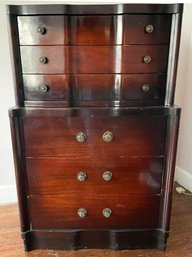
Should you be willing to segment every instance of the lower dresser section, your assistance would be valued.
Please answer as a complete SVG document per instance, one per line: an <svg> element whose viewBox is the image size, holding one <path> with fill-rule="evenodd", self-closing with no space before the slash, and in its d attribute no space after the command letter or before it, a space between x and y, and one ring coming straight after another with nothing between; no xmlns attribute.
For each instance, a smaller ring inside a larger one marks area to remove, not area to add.
<svg viewBox="0 0 192 257"><path fill-rule="evenodd" d="M179 123L180 109L173 107L127 108L85 108L42 109L38 108L19 108L10 110L10 115L18 191L22 235L26 250L42 248L57 249L101 248L120 249L152 248L165 249L169 230L172 190L178 129Z"/></svg>

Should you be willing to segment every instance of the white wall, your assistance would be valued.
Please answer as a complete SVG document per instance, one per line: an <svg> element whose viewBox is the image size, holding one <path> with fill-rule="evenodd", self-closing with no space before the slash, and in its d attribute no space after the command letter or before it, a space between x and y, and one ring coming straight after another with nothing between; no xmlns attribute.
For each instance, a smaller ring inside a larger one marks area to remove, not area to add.
<svg viewBox="0 0 192 257"><path fill-rule="evenodd" d="M16 4L21 3L28 4L33 2L31 1L17 1L12 0L0 2L0 36L1 40L0 47L0 204L3 203L15 202L17 198L16 195L13 162L11 142L8 114L8 108L14 105L13 85L11 73L11 64L9 56L8 37L6 19L6 13L5 4L11 3ZM192 5L189 4L185 10L184 14L182 35L180 56L178 74L176 96L176 103L183 108L181 123L181 128L179 142L177 164L177 171L176 178L179 182L192 191L192 135L191 137L192 129L192 97L191 99L192 91L192 85L189 84L192 79L192 11ZM89 3L105 3L101 0L95 1L82 1ZM34 1L33 3L51 3L51 1L44 1ZM119 2L114 0L109 1L105 1L106 3ZM121 3L126 2L137 2L135 1L128 1L122 0ZM66 3L66 1L56 1L59 3ZM76 3L83 3L79 0L75 0ZM154 1L146 1L150 3ZM56 3L54 0L52 3ZM71 3L73 1L67 1Z"/></svg>
<svg viewBox="0 0 192 257"><path fill-rule="evenodd" d="M12 201L16 201L15 183L13 165L13 160L12 153L10 132L8 114L8 108L14 105L13 86L11 72L11 68L9 54L8 40L5 10L5 7L1 1L0 6L0 36L1 40L0 47L0 203L8 202Z"/></svg>
<svg viewBox="0 0 192 257"><path fill-rule="evenodd" d="M182 111L181 120L179 140L178 146L177 161L176 176L176 180L182 185L191 191L192 191L192 4L185 5L183 20L181 41L180 50L179 66L177 78L176 103L182 107Z"/></svg>

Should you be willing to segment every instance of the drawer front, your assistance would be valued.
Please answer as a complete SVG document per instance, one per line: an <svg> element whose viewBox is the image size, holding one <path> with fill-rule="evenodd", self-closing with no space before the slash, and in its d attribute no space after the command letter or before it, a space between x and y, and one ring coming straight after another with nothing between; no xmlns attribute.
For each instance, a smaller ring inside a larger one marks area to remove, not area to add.
<svg viewBox="0 0 192 257"><path fill-rule="evenodd" d="M171 22L171 15L117 15L77 16L53 16L22 16L18 17L19 36L20 44L23 45L103 45L126 44L167 44L169 41ZM153 30L148 33L146 30L147 25L153 25ZM123 35L117 35L117 31L123 31Z"/></svg>
<svg viewBox="0 0 192 257"><path fill-rule="evenodd" d="M168 50L168 46L164 45L145 45L141 46L137 45L128 45L126 46L73 46L46 46L42 47L34 46L21 46L22 69L23 73L50 74L80 73L147 73L166 72L167 66ZM148 63L144 62L144 56L149 56L152 60ZM122 61L120 66L119 61L117 62L118 59Z"/></svg>
<svg viewBox="0 0 192 257"><path fill-rule="evenodd" d="M100 158L106 156L113 156L117 157L130 156L138 156L161 155L164 153L164 141L166 122L166 116L156 115L145 115L141 112L136 115L126 115L126 112L119 115L114 113L110 113L110 109L108 110L90 109L86 108L81 110L80 109L74 110L73 116L65 109L57 115L51 116L51 112L46 115L26 115L24 118L24 134L25 140L26 156L91 156ZM110 131L113 135L112 141L110 143L104 141L103 137L105 132ZM81 143L76 140L77 133L83 132L87 137L85 142ZM111 116L116 114L116 117Z"/></svg>
<svg viewBox="0 0 192 257"><path fill-rule="evenodd" d="M166 81L166 76L163 74L120 74L120 81L116 82L116 76L112 74L76 74L72 75L23 75L25 101L61 101L59 100L67 101L104 101L119 100L119 96L121 101L138 101L142 101L142 104L151 104L163 103L165 93ZM120 83L120 94L116 95L115 89L118 83ZM145 85L149 86L148 90L145 89Z"/></svg>
<svg viewBox="0 0 192 257"><path fill-rule="evenodd" d="M167 44L169 43L171 27L171 21L172 19L171 15L125 15L124 18L124 44ZM147 26L150 26L148 25L152 25L152 29L148 34L147 30Z"/></svg>
<svg viewBox="0 0 192 257"><path fill-rule="evenodd" d="M106 195L99 195L93 194L89 196L85 194L64 195L58 196L51 195L45 196L31 196L29 199L29 206L32 229L71 229L75 228L80 229L93 228L97 229L102 228L123 228L121 229L130 228L154 228L158 227L160 196L151 195L132 195L128 196L122 195L117 196L116 194ZM77 214L78 209L85 208L87 211L87 216L81 219ZM111 216L109 218L105 218L102 214L103 209L110 208L112 212Z"/></svg>
<svg viewBox="0 0 192 257"><path fill-rule="evenodd" d="M28 101L52 101L61 100L66 101L70 100L69 81L69 76L67 75L24 75L23 77L24 89L25 100Z"/></svg>
<svg viewBox="0 0 192 257"><path fill-rule="evenodd" d="M94 191L94 194L110 194L114 192L121 194L122 190L125 195L132 194L160 194L162 175L163 157L139 158L136 157L132 158L112 158L95 160L92 158L52 158L27 158L27 171L29 191L29 195L48 195L57 194L59 195L66 194L70 195L76 192L78 194L84 192L91 195ZM84 175L84 181L80 181ZM84 172L81 176L80 172ZM107 178L111 178L111 180L107 180Z"/></svg>

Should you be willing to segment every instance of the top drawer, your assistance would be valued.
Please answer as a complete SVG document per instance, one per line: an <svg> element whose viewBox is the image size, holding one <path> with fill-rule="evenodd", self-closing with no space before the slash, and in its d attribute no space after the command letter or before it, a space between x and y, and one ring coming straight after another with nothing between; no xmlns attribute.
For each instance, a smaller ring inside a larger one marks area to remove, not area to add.
<svg viewBox="0 0 192 257"><path fill-rule="evenodd" d="M135 14L133 15L95 15L91 16L87 15L77 16L66 15L32 16L18 16L18 24L20 45L101 45L132 44L168 44L170 35L171 23L171 15L139 15Z"/></svg>

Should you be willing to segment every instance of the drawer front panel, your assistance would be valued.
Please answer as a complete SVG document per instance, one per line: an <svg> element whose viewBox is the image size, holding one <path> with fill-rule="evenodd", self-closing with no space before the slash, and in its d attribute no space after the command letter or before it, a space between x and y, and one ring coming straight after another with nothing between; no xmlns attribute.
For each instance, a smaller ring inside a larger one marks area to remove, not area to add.
<svg viewBox="0 0 192 257"><path fill-rule="evenodd" d="M164 153L164 141L166 122L166 117L159 115L124 115L117 117L113 117L106 113L100 114L99 108L94 110L85 108L79 115L77 110L76 116L65 116L67 110L57 116L51 117L51 113L46 116L31 116L29 115L24 117L24 130L26 153L27 156L92 156L100 158L102 156L113 156L117 157L122 156L138 156L161 155ZM103 135L107 130L113 133L113 140L109 143L104 142ZM80 132L86 133L87 138L83 144L76 141L76 135Z"/></svg>
<svg viewBox="0 0 192 257"><path fill-rule="evenodd" d="M24 73L35 73L39 74L43 73L48 74L81 73L145 73L166 72L167 66L168 50L168 46L164 45L145 45L141 46L135 45L131 45L127 46L73 46L46 46L42 47L34 46L21 46L22 69ZM143 59L146 56L150 56L151 60L150 63L145 63ZM122 60L122 65L116 61L117 59ZM40 60L41 57L45 58L43 64Z"/></svg>
<svg viewBox="0 0 192 257"><path fill-rule="evenodd" d="M113 15L81 16L53 16L22 16L18 17L19 35L20 44L23 45L103 45L126 44L167 44L169 40L171 21L171 15ZM146 25L152 25L154 30L150 33L146 32ZM121 38L117 31L121 28L123 34Z"/></svg>
<svg viewBox="0 0 192 257"><path fill-rule="evenodd" d="M67 229L79 228L77 229L93 228L97 229L102 228L140 228L153 228L158 227L158 218L160 200L159 196L151 195L132 195L128 196L122 195L117 196L116 194L106 195L97 195L93 194L89 196L85 193L83 194L53 196L31 196L29 200L29 206L32 228L35 229ZM87 211L87 216L81 219L77 214L78 209L85 208ZM102 212L104 208L110 208L112 211L112 215L108 218L103 217Z"/></svg>
<svg viewBox="0 0 192 257"><path fill-rule="evenodd" d="M23 77L24 89L25 100L37 101L41 101L54 100L54 101L59 100L67 101L70 100L69 81L69 76L65 75L24 75Z"/></svg>
<svg viewBox="0 0 192 257"><path fill-rule="evenodd" d="M19 16L18 19L18 23L19 37L20 45L59 45L59 44L63 45L68 44L68 28L67 24L68 24L67 16L56 16L48 15L50 16L45 15L47 16ZM38 31L39 29L40 28L43 30Z"/></svg>
<svg viewBox="0 0 192 257"><path fill-rule="evenodd" d="M168 44L169 42L171 27L171 15L125 15L124 18L124 44ZM147 33L146 29L148 25L152 25L153 26L153 30L151 33Z"/></svg>
<svg viewBox="0 0 192 257"><path fill-rule="evenodd" d="M136 158L116 158L100 159L96 160L88 158L83 159L81 158L56 158L28 158L26 163L27 165L27 171L29 190L29 195L35 195L68 194L70 195L76 192L78 194L82 192L86 192L86 194L109 194L115 192L121 195L122 189L125 195L130 194L160 194L162 175L163 158ZM112 175L112 179L109 181L103 180L103 173L109 170ZM84 172L86 175L85 181L80 181L76 178L79 172Z"/></svg>
<svg viewBox="0 0 192 257"><path fill-rule="evenodd" d="M150 101L154 101L154 104L160 101L163 102L166 84L166 76L162 74L157 75L155 74L121 74L119 81L116 80L116 76L112 74L82 74L78 75L24 75L23 78L24 86L25 100L30 101L54 101L59 100L68 101L66 100L75 101L106 101L115 100L130 101L137 101L139 100L146 104ZM150 86L149 91L143 91L142 86L146 84ZM120 85L120 94L117 95L115 90L118 86L118 82ZM42 90L42 85L47 85L47 91Z"/></svg>

